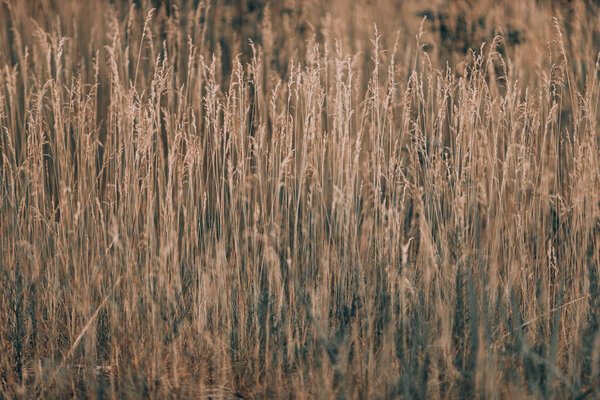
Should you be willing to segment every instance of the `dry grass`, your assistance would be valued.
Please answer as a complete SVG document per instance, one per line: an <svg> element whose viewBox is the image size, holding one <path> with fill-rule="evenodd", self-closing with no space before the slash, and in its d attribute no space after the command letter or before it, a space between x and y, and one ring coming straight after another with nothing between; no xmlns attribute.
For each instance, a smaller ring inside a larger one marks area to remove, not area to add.
<svg viewBox="0 0 600 400"><path fill-rule="evenodd" d="M0 398L398 398L592 398L600 396L600 188L599 77L600 13L593 3L520 2L432 3L429 9L414 1L209 1L7 0L0 9Z"/></svg>

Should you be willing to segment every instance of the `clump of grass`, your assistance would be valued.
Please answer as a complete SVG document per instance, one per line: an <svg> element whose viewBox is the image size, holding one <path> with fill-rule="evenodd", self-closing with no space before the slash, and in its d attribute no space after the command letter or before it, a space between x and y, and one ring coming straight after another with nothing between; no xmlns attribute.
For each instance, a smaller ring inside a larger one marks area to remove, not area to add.
<svg viewBox="0 0 600 400"><path fill-rule="evenodd" d="M0 40L0 396L10 398L50 397L305 398L594 397L600 393L599 276L600 223L599 56L597 50L600 26L594 6L579 2L567 9L535 2L496 4L482 0L470 14L467 7L420 9L418 2L381 2L376 9L367 2L305 2L135 1L130 4L101 0L89 1L3 1ZM577 16L581 28L560 22L562 13Z"/></svg>

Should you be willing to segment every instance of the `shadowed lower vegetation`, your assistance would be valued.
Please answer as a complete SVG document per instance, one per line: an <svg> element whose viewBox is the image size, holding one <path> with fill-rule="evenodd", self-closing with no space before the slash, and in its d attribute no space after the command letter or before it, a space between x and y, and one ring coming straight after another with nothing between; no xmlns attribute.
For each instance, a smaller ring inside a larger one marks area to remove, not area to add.
<svg viewBox="0 0 600 400"><path fill-rule="evenodd" d="M600 57L600 13L595 2L508 1L431 2L426 7L416 1L145 1L7 0L0 7L0 398L499 398L596 398L600 396Z"/></svg>

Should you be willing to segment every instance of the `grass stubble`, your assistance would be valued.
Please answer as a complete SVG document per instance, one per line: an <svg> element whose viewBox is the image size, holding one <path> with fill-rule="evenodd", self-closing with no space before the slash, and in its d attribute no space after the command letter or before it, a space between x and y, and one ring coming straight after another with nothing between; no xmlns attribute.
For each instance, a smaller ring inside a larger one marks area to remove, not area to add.
<svg viewBox="0 0 600 400"><path fill-rule="evenodd" d="M467 8L443 4L421 13L418 2L250 2L192 1L9 1L0 5L0 379L0 398L591 398L600 397L600 135L598 131L600 22L597 5L581 2L563 6L543 2L481 2Z"/></svg>

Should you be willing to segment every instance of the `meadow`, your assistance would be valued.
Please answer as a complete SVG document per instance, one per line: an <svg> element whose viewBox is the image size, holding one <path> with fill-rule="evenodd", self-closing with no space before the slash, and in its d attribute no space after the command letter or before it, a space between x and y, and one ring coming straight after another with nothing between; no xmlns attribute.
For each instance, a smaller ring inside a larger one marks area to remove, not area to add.
<svg viewBox="0 0 600 400"><path fill-rule="evenodd" d="M312 0L1 0L0 5L0 399L58 398L365 399L529 399L600 398L600 4L596 1L524 0L520 1Z"/></svg>

